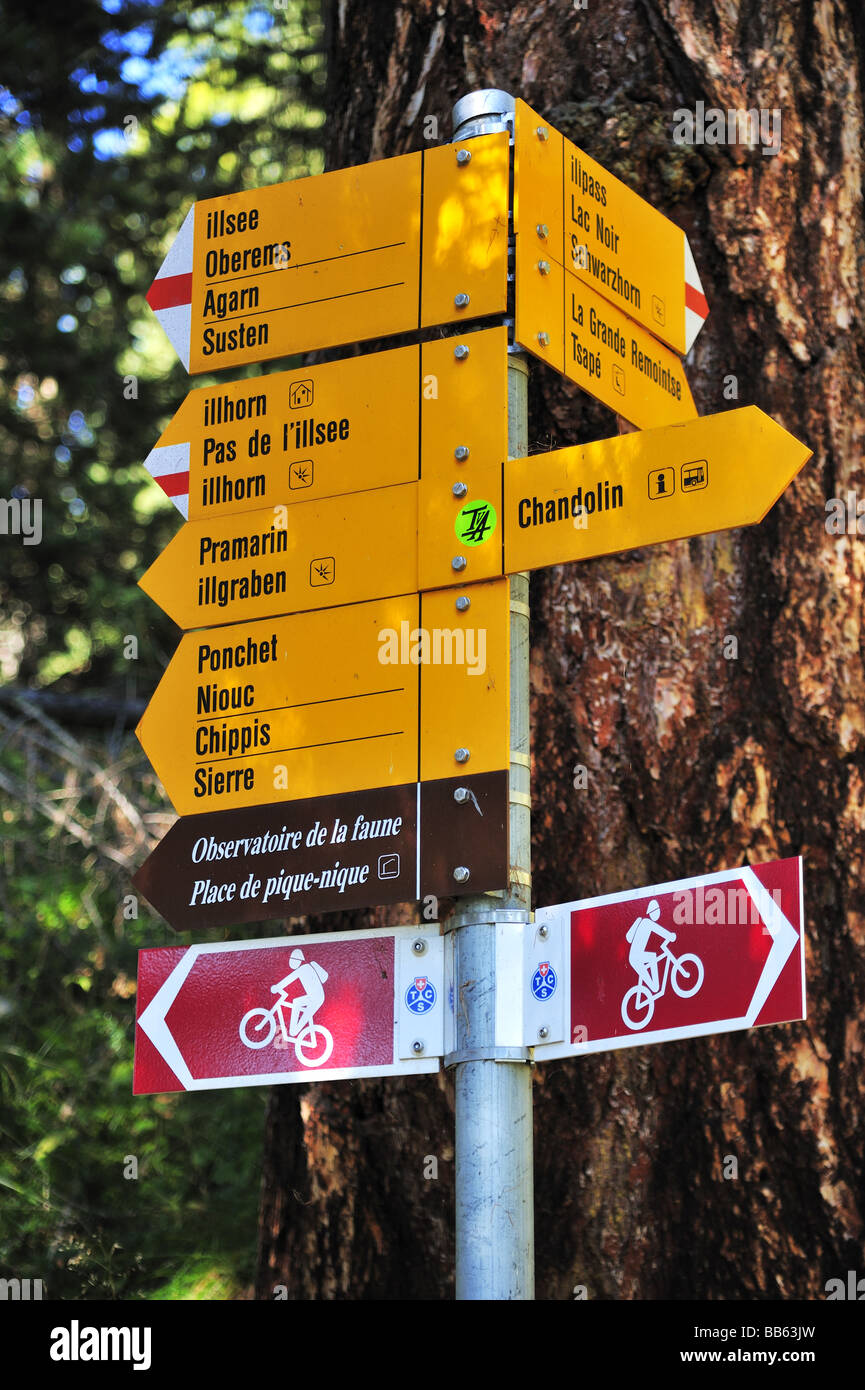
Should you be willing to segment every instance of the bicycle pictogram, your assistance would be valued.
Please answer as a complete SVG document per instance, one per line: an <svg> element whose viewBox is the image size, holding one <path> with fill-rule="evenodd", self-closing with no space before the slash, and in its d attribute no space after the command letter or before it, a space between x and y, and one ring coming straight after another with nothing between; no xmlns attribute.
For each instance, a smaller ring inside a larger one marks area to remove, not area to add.
<svg viewBox="0 0 865 1390"><path fill-rule="evenodd" d="M257 1007L250 1010L243 1016L239 1026L239 1035L245 1045L254 1051L266 1047L275 1039L278 1026L282 1034L275 1044L276 1048L293 1046L298 1062L307 1067L318 1067L328 1060L333 1050L333 1036L326 1027L313 1021L314 1014L324 1001L323 983L329 975L317 962L305 962L303 951L297 948L290 955L291 973L270 988L278 997L272 1008ZM306 992L292 999L288 998L287 989L297 979ZM290 1021L286 1028L285 1009L289 1009Z"/></svg>
<svg viewBox="0 0 865 1390"><path fill-rule="evenodd" d="M690 998L698 992L704 980L704 967L699 957L689 952L677 957L671 952L669 943L676 940L676 934L659 925L660 906L654 898L648 905L647 916L636 918L629 930L626 938L631 944L629 963L638 975L638 983L630 988L623 997L621 1007L622 1018L627 1027L635 1031L644 1028L652 1018L656 1002L665 994L668 981L679 998ZM661 938L660 952L648 950L648 943L653 934ZM663 964L659 972L659 958Z"/></svg>

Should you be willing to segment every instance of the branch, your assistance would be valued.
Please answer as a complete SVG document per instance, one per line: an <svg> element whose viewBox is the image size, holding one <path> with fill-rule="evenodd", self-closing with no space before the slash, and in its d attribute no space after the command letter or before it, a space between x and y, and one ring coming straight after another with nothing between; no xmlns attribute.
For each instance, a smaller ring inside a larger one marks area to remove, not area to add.
<svg viewBox="0 0 865 1390"><path fill-rule="evenodd" d="M45 692L37 692L10 686L2 686L0 690L0 704L12 705L18 708L29 706L53 715L67 723L94 726L121 723L125 727L139 721L148 703L144 700L122 700L85 697Z"/></svg>

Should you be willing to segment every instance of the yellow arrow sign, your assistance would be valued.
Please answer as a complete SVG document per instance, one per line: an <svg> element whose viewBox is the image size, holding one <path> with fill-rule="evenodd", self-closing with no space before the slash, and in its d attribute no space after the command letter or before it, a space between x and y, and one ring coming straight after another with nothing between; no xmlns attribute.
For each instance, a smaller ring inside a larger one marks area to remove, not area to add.
<svg viewBox="0 0 865 1390"><path fill-rule="evenodd" d="M653 336L583 281L548 257L528 236L517 237L515 340L639 429L651 428L697 418L697 412L681 360Z"/></svg>
<svg viewBox="0 0 865 1390"><path fill-rule="evenodd" d="M419 522L420 483L409 483L267 511L186 524L140 581L142 588L185 629L337 606L450 584L457 575L469 585L491 577L759 522L812 452L755 406L716 415L505 463L503 497L475 492L461 505L453 500L430 521ZM418 560L426 547L441 557L455 551L461 568Z"/></svg>
<svg viewBox="0 0 865 1390"><path fill-rule="evenodd" d="M504 580L473 586L469 609L456 609L457 589L421 597L416 594L272 620L232 625L184 636L136 731L177 812L186 815L453 777L463 768L472 775L506 768L509 756L509 582ZM457 749L468 755L457 762Z"/></svg>
<svg viewBox="0 0 865 1390"><path fill-rule="evenodd" d="M509 155L507 133L501 132L459 144L203 201L192 206L146 298L190 373L211 371L506 310Z"/></svg>
<svg viewBox="0 0 865 1390"><path fill-rule="evenodd" d="M629 549L759 522L813 452L754 405L678 425L640 432L511 462L504 473L504 535L506 568L509 573L624 551Z"/></svg>
<svg viewBox="0 0 865 1390"><path fill-rule="evenodd" d="M708 314L708 305L685 232L562 135L521 100L517 100L515 124L515 194L514 223L518 247L518 264L537 251L573 274L678 353L688 353ZM532 250L519 249L520 238L527 240Z"/></svg>
<svg viewBox="0 0 865 1390"><path fill-rule="evenodd" d="M184 629L335 606L417 590L417 482L218 519L187 522L140 580L143 590Z"/></svg>
<svg viewBox="0 0 865 1390"><path fill-rule="evenodd" d="M144 464L186 518L207 519L338 495L418 479L418 405L420 382L420 347L413 347L198 389L190 392Z"/></svg>
<svg viewBox="0 0 865 1390"><path fill-rule="evenodd" d="M188 488L191 519L140 580L142 588L185 629L320 608L491 578L502 573L501 514L502 461L507 453L507 329L501 327L367 357L192 392L148 460L150 469L179 467L165 475L170 486ZM297 424L284 425L293 395L300 400ZM324 440L305 443L319 428L319 409ZM284 447L286 428L295 440Z"/></svg>

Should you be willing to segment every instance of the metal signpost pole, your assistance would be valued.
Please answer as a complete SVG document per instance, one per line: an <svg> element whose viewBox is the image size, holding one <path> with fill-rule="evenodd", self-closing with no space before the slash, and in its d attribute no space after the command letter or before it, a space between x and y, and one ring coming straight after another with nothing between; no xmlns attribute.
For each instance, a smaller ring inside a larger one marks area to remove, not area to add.
<svg viewBox="0 0 865 1390"><path fill-rule="evenodd" d="M532 1080L528 1048L497 1044L503 1018L518 1030L521 1025L522 931L530 909L529 630L528 575L511 576L510 663L511 757L509 787L510 873L507 893L463 898L448 925L454 940L455 1053L447 1060L455 1069L456 1241L456 1297L460 1300L532 1300L534 1293ZM484 91L465 96L453 107L454 142L508 128L507 115L515 110L513 98L500 91ZM513 459L527 454L527 366L523 353L508 356L508 454ZM506 959L517 970L502 970Z"/></svg>

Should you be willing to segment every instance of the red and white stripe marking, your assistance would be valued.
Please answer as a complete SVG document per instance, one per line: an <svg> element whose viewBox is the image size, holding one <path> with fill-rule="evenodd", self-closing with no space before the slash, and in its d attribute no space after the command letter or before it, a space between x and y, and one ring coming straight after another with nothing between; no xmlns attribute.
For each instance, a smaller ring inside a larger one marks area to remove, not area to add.
<svg viewBox="0 0 865 1390"><path fill-rule="evenodd" d="M684 236L685 265L684 269L685 289L685 325L686 355L690 350L709 313L709 307L690 247L687 236Z"/></svg>
<svg viewBox="0 0 865 1390"><path fill-rule="evenodd" d="M145 467L182 514L188 520L189 493L190 442L183 443L154 447L144 461Z"/></svg>
<svg viewBox="0 0 865 1390"><path fill-rule="evenodd" d="M195 205L189 211L147 295L146 299L187 370L189 370L191 331L191 310Z"/></svg>

